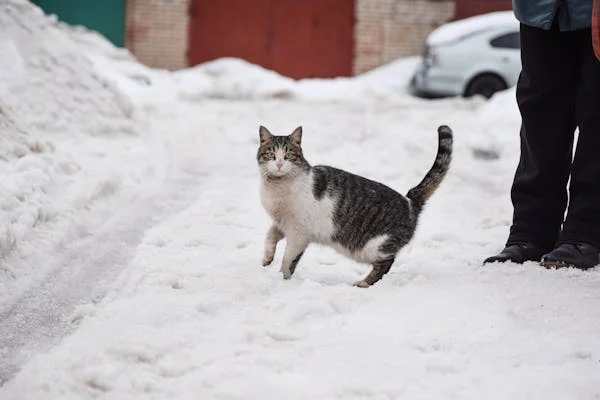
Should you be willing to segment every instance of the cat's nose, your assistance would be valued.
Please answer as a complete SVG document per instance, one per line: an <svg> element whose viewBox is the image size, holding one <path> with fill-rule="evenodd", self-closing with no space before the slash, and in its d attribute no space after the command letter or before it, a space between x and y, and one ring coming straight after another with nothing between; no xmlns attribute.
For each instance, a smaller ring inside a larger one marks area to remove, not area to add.
<svg viewBox="0 0 600 400"><path fill-rule="evenodd" d="M276 165L278 169L281 169L283 167L283 163L282 161L278 161L277 163L276 161Z"/></svg>

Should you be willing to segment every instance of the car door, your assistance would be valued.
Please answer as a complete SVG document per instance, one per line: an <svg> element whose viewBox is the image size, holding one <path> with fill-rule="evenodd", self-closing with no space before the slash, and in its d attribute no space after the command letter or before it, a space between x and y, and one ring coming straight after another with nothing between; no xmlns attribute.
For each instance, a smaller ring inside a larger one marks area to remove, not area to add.
<svg viewBox="0 0 600 400"><path fill-rule="evenodd" d="M519 74L521 70L520 49L520 38L518 30L512 30L501 32L491 36L489 43L493 57L496 61L498 72L500 72L509 87L515 85L518 79Z"/></svg>

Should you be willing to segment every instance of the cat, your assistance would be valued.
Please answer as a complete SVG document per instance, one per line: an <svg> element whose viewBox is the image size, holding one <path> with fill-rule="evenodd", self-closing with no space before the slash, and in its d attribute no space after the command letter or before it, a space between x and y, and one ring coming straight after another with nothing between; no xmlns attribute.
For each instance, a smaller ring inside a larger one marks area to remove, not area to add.
<svg viewBox="0 0 600 400"><path fill-rule="evenodd" d="M408 243L414 234L419 216L427 199L433 194L445 176L451 161L453 139L452 130L444 124L438 128L438 150L433 166L418 185L408 191L406 197L382 184L342 170L327 166L311 166L304 157L301 145L302 127L298 127L288 136L274 136L262 125L259 129L260 142L257 154L257 160L261 176L261 202L273 222L266 235L264 257L261 264L266 267L272 263L278 242L285 237L287 242L281 268L284 279L290 279L310 242L329 246L358 262L372 264L372 270L365 278L355 283L355 286L366 288L380 280L390 269L399 250Z"/></svg>

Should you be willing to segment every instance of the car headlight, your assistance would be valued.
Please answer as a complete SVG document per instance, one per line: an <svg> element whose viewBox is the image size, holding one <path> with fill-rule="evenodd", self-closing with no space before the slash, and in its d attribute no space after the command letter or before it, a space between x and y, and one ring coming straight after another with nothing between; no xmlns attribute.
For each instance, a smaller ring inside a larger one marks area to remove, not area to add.
<svg viewBox="0 0 600 400"><path fill-rule="evenodd" d="M429 67L439 65L439 57L437 49L427 46L425 50L425 52L423 58L425 65Z"/></svg>

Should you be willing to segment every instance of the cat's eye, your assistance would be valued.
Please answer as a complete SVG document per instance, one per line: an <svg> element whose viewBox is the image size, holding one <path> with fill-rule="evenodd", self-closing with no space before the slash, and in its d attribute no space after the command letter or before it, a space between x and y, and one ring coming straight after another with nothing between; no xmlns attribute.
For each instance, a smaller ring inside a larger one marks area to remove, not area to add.
<svg viewBox="0 0 600 400"><path fill-rule="evenodd" d="M298 159L298 156L294 154L290 153L289 153L285 155L284 158L291 161L294 161Z"/></svg>

